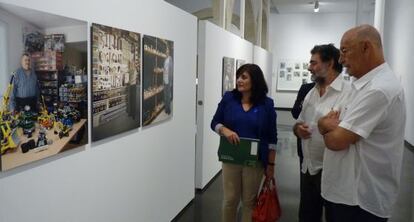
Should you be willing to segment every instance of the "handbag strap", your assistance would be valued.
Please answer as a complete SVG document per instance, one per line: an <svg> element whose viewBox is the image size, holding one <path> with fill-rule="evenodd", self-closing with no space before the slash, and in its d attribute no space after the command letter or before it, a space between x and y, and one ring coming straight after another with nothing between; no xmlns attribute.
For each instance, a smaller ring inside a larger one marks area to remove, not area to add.
<svg viewBox="0 0 414 222"><path fill-rule="evenodd" d="M262 176L261 182L257 193L257 198L259 196L263 189L263 185L264 186L266 181L266 177Z"/></svg>

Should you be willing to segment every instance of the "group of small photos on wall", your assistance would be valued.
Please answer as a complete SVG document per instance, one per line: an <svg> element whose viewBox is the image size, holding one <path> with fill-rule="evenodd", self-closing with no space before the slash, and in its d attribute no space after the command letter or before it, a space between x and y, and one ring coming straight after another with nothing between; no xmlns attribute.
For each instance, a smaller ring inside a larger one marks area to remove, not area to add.
<svg viewBox="0 0 414 222"><path fill-rule="evenodd" d="M311 74L308 70L309 62L299 61L285 60L281 60L278 65L277 80L277 91L298 91L301 85L311 82Z"/></svg>
<svg viewBox="0 0 414 222"><path fill-rule="evenodd" d="M308 69L309 64L308 62L283 59L278 63L277 80L277 91L298 91L302 84L310 83L312 81L311 78L312 75ZM350 76L347 74L345 68L342 73L343 79L346 81L350 81Z"/></svg>
<svg viewBox="0 0 414 222"><path fill-rule="evenodd" d="M242 65L246 63L245 60L239 59L235 60L234 58L227 57L223 57L222 72L222 95L223 95L228 91L232 91L236 86L236 72Z"/></svg>
<svg viewBox="0 0 414 222"><path fill-rule="evenodd" d="M19 45L16 50L10 48L0 60L0 64L7 64L3 68L6 73L1 75L0 94L1 103L0 112L0 139L1 143L0 170L4 171L61 153L88 143L88 104L91 103L92 131L92 141L97 141L130 130L171 119L173 112L174 45L173 41L107 26L93 23L91 27L91 70L88 78L87 22L16 6L10 7L6 4L0 3L0 9L10 21L23 21L21 26L8 26L6 30L11 37L0 41L7 41L7 45ZM60 31L52 34L46 24L38 23L32 25L31 16L63 22L61 26L55 28ZM70 36L85 33L81 41L72 42ZM88 101L87 89L90 83L92 101ZM17 11L22 15L31 15L27 17L15 16Z"/></svg>

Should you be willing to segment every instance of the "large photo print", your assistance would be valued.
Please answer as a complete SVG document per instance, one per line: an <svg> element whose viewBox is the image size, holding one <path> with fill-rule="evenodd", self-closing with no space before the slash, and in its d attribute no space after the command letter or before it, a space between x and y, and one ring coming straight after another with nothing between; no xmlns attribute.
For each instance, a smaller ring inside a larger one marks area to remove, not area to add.
<svg viewBox="0 0 414 222"><path fill-rule="evenodd" d="M140 126L140 47L141 41L139 33L132 32L102 25L96 24L92 24L92 77L92 113L93 119L92 140L95 141L136 128Z"/></svg>
<svg viewBox="0 0 414 222"><path fill-rule="evenodd" d="M87 126L87 80L87 22L6 4L0 3L0 22L0 39L0 86L1 106L0 110L1 170L7 170L66 151L88 143Z"/></svg>
<svg viewBox="0 0 414 222"><path fill-rule="evenodd" d="M143 125L148 126L171 118L173 113L173 93L174 71L174 43L168 40L146 35L143 38L143 104L142 117Z"/></svg>
<svg viewBox="0 0 414 222"><path fill-rule="evenodd" d="M236 80L235 63L235 59L233 58L227 57L223 57L222 72L222 95L224 95L226 91L231 91L235 88L236 84Z"/></svg>

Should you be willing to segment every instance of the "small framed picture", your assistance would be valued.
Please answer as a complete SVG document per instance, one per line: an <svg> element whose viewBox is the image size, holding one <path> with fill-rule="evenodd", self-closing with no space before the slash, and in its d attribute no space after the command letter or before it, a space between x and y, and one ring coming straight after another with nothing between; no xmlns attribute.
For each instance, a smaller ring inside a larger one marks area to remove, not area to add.
<svg viewBox="0 0 414 222"><path fill-rule="evenodd" d="M283 70L282 69L279 73L279 78L285 78L285 71Z"/></svg>
<svg viewBox="0 0 414 222"><path fill-rule="evenodd" d="M294 73L294 77L300 77L300 72L299 71L295 71Z"/></svg>

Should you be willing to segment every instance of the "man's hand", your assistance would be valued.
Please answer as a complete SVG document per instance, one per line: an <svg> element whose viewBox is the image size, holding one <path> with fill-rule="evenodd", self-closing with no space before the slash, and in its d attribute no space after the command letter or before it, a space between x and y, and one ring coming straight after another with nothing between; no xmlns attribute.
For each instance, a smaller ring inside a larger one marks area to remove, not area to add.
<svg viewBox="0 0 414 222"><path fill-rule="evenodd" d="M338 111L330 111L328 114L318 120L318 126L319 132L323 135L335 129L339 124L340 123L339 118L340 112Z"/></svg>
<svg viewBox="0 0 414 222"><path fill-rule="evenodd" d="M306 139L310 138L312 133L310 128L306 123L302 122L300 123L296 123L294 127L294 131L295 135L302 139Z"/></svg>
<svg viewBox="0 0 414 222"><path fill-rule="evenodd" d="M222 136L223 135L231 144L235 145L239 144L240 140L239 136L235 132L231 130L226 127L222 126L219 130Z"/></svg>

